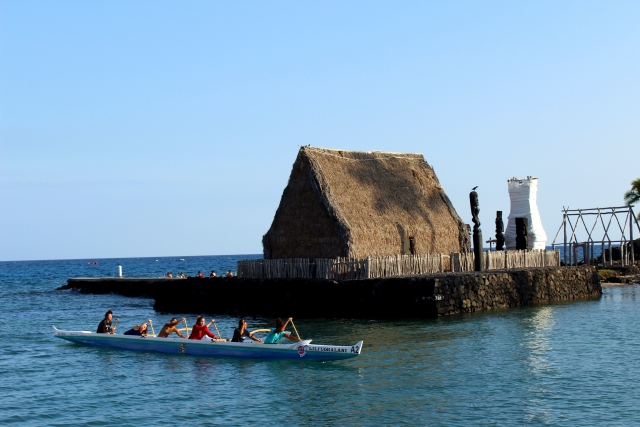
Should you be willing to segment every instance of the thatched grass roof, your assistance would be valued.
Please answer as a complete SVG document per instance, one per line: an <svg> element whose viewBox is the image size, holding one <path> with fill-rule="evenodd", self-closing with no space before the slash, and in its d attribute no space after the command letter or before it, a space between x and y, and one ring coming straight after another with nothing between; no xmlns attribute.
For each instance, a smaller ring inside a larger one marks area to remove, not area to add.
<svg viewBox="0 0 640 427"><path fill-rule="evenodd" d="M401 253L403 239L413 238L414 252L419 254L436 253L465 252L469 250L469 236L467 228L456 212L431 167L420 154L334 150L306 146L300 149L271 227L263 238L264 258L319 258L383 256Z"/></svg>

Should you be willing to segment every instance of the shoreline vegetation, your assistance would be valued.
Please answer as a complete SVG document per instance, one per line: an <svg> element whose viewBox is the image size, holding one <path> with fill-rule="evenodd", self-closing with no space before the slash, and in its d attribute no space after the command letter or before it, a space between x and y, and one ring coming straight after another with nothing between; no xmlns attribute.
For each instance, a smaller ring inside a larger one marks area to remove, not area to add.
<svg viewBox="0 0 640 427"><path fill-rule="evenodd" d="M597 269L600 280L602 286L615 286L635 284L640 284L640 268L635 266L624 267L615 266L611 267Z"/></svg>

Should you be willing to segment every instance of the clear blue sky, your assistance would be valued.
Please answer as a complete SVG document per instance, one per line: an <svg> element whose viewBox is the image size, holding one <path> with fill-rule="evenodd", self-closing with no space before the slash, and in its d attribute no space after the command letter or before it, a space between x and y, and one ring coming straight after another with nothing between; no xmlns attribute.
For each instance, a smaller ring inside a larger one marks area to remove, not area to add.
<svg viewBox="0 0 640 427"><path fill-rule="evenodd" d="M495 210L509 211L508 177L539 176L539 209L550 240L561 223L560 208L620 205L631 181L640 176L640 2L540 1L327 2L1 1L0 11L0 260L83 258L262 253L261 236L268 230L300 145L361 150L421 152L434 169L459 214L470 223L468 192L477 184L485 239L493 234Z"/></svg>

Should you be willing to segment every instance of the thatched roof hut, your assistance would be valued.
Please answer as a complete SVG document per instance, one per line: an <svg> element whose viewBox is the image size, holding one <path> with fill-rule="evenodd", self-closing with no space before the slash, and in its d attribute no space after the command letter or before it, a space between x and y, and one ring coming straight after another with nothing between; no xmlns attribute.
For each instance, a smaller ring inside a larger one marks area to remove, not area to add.
<svg viewBox="0 0 640 427"><path fill-rule="evenodd" d="M362 258L407 253L420 254L462 252L469 251L469 230L456 212L438 180L433 169L420 154L334 150L304 146L299 152L270 229L263 237L264 258L268 259L283 258L326 258L347 257Z"/></svg>

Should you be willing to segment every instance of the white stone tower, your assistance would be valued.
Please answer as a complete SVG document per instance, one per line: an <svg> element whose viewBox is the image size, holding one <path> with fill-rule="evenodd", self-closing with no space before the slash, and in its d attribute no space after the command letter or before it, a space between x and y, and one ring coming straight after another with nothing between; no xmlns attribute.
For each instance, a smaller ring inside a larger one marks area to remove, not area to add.
<svg viewBox="0 0 640 427"><path fill-rule="evenodd" d="M528 218L528 249L545 249L546 245L547 237L542 225L540 216L537 205L537 190L538 178L529 176L525 179L512 178L508 180L508 188L511 204L511 209L508 218L508 224L505 233L505 243L508 250L516 250L516 226L515 222L517 217L524 217Z"/></svg>

